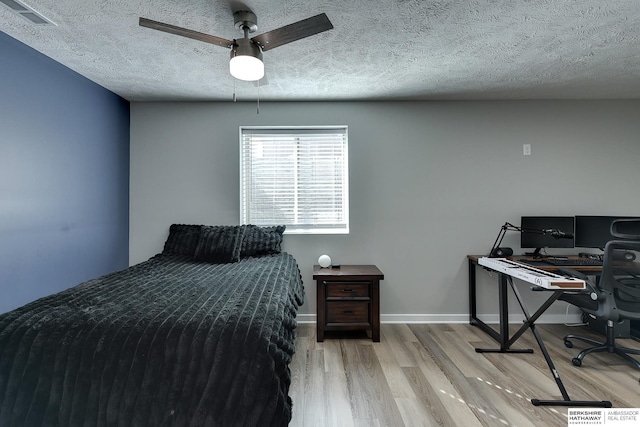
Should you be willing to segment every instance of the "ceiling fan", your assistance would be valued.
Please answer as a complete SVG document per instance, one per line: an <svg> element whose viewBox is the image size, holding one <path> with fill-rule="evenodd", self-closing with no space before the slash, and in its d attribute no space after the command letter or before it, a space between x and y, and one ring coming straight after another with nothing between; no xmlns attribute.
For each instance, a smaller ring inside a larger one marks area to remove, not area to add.
<svg viewBox="0 0 640 427"><path fill-rule="evenodd" d="M324 13L284 26L250 38L249 34L257 31L257 17L252 11L241 10L233 13L235 28L243 31L245 37L238 39L230 40L184 28L140 17L139 25L145 27L185 37L231 49L230 72L235 78L247 81L258 81L264 76L264 65L262 61L262 52L332 29L333 25Z"/></svg>

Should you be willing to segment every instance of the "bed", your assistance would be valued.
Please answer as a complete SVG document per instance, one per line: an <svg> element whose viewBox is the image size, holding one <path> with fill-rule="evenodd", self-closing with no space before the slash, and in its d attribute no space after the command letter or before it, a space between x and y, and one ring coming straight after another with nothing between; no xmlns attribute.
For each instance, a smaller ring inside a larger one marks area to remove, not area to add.
<svg viewBox="0 0 640 427"><path fill-rule="evenodd" d="M292 406L288 393L291 380L289 366L294 350L297 308L303 303L304 291L297 263L291 255L280 251L283 227L227 226L209 226L173 224L162 252L146 261L38 300L0 316L0 426L79 426L84 425L165 426L285 426L290 421Z"/></svg>

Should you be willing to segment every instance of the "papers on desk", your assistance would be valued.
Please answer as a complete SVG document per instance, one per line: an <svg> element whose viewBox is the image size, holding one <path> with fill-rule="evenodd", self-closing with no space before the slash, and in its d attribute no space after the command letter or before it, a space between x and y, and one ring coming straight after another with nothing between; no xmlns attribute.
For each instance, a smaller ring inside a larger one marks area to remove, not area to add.
<svg viewBox="0 0 640 427"><path fill-rule="evenodd" d="M550 272L538 269L525 264L503 258L497 258L481 257L478 261L479 264L488 268L536 285L546 289L557 290L586 289L584 280L571 277L566 277Z"/></svg>

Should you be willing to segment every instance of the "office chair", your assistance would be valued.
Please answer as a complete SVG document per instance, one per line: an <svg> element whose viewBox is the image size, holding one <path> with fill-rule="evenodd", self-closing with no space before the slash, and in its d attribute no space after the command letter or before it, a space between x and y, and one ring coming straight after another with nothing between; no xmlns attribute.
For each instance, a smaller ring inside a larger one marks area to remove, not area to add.
<svg viewBox="0 0 640 427"><path fill-rule="evenodd" d="M635 221L635 227L640 226L640 220L617 220L611 225L611 234L617 238L637 240L612 240L606 244L603 257L603 266L601 275L597 283L590 281L588 277L576 271L565 269L564 273L578 277L586 281L590 293L564 293L559 299L570 303L580 308L586 313L606 321L606 340L601 342L585 337L570 334L564 337L564 343L569 348L573 347L572 340L580 340L595 346L581 351L571 362L576 366L581 366L585 356L594 352L605 352L617 354L640 369L640 362L629 355L640 355L640 350L623 347L616 344L614 331L615 323L624 320L640 320L640 234L631 234L620 232L620 228L628 226L627 222Z"/></svg>

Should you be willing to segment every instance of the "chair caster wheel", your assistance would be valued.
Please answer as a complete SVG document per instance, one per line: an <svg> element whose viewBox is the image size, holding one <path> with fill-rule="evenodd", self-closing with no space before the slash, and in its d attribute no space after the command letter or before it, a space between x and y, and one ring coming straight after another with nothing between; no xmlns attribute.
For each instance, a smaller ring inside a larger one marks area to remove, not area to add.
<svg viewBox="0 0 640 427"><path fill-rule="evenodd" d="M578 367L581 366L582 363L580 359L576 358L573 358L572 361L573 365Z"/></svg>
<svg viewBox="0 0 640 427"><path fill-rule="evenodd" d="M571 341L567 340L566 341L565 339L564 344L567 348L573 348L573 343Z"/></svg>

